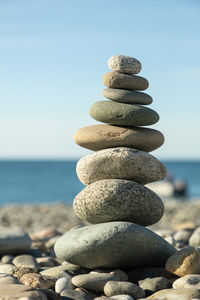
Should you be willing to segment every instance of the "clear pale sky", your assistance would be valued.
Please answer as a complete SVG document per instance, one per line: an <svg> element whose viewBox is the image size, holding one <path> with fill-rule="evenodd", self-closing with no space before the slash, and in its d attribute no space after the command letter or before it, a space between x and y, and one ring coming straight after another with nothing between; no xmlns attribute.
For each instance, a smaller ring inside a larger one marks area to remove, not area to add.
<svg viewBox="0 0 200 300"><path fill-rule="evenodd" d="M158 112L160 116L160 121L151 127L163 132L166 139L165 145L150 154L162 159L200 159L200 6L199 0L102 0L36 0L32 1L22 0L0 0L0 140L0 158L78 158L89 152L80 147L73 142L73 134L78 128L98 123L89 116L89 107L93 102L103 100L102 91L104 87L101 79L103 74L108 71L107 61L109 57L115 54L122 54L132 56L140 60L143 66L140 75L149 79L150 87L145 91L155 99L150 107Z"/></svg>

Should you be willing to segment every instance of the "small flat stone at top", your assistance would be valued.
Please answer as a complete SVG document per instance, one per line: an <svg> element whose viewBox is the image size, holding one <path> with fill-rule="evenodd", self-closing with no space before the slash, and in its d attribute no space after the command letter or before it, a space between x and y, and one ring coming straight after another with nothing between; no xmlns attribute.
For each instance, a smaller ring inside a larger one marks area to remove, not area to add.
<svg viewBox="0 0 200 300"><path fill-rule="evenodd" d="M111 70L116 71L122 73L136 74L140 72L142 67L141 63L136 59L132 57L128 56L120 55L115 55L111 57L110 57L108 61L108 65Z"/></svg>

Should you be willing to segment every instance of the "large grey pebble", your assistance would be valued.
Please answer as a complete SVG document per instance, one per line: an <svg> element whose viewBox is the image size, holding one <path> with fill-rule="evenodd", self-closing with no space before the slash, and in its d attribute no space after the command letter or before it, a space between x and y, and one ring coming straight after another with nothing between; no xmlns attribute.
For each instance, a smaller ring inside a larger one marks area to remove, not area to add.
<svg viewBox="0 0 200 300"><path fill-rule="evenodd" d="M104 292L106 296L110 297L115 295L126 294L131 296L135 299L145 297L145 293L144 290L137 285L133 283L129 282L113 281L108 281L104 287Z"/></svg>
<svg viewBox="0 0 200 300"><path fill-rule="evenodd" d="M71 281L71 278L67 277L65 277L58 279L56 282L55 286L55 290L59 295L63 290L68 289L74 289L74 286Z"/></svg>
<svg viewBox="0 0 200 300"><path fill-rule="evenodd" d="M164 206L162 201L157 194L140 184L131 181L116 179L107 179L95 182L89 185L78 194L74 200L73 204L76 215L83 220L93 224L114 221L121 221L132 222L140 225L147 226L151 225L159 221L163 215L164 211Z"/></svg>
<svg viewBox="0 0 200 300"><path fill-rule="evenodd" d="M109 268L114 269L119 268L123 270L126 269L132 269L137 267L152 266L163 266L169 256L176 252L176 249L159 236L150 230L136 224L117 221L119 222L113 222L105 223L89 226L85 226L81 228L77 228L67 231L56 243L54 249L57 257L83 267L92 269L99 268Z"/></svg>
<svg viewBox="0 0 200 300"><path fill-rule="evenodd" d="M0 285L5 284L15 284L19 283L17 279L15 277L11 276L8 276L0 278Z"/></svg>
<svg viewBox="0 0 200 300"><path fill-rule="evenodd" d="M196 288L200 289L200 275L196 274L190 274L192 275L187 275L180 278L175 281L174 280L173 287L174 289L183 288Z"/></svg>
<svg viewBox="0 0 200 300"><path fill-rule="evenodd" d="M96 292L96 291L101 292L104 290L104 287L107 282L112 280L116 280L120 279L116 275L108 273L96 273L92 272L94 273L80 275L76 276L73 277L72 280L73 285L77 286L75 287L80 287Z"/></svg>
<svg viewBox="0 0 200 300"><path fill-rule="evenodd" d="M93 103L90 107L90 113L91 117L100 122L107 123L115 125L130 126L146 126L156 124L159 120L159 116L156 111L146 107L140 105L136 105L124 103L120 103L106 100L107 101L100 101Z"/></svg>
<svg viewBox="0 0 200 300"><path fill-rule="evenodd" d="M121 55L114 55L108 59L108 66L111 70L123 73L126 73L135 74L139 73L142 67L141 63L135 58L129 56Z"/></svg>
<svg viewBox="0 0 200 300"><path fill-rule="evenodd" d="M94 152L83 157L78 161L76 169L78 178L83 184L88 185L96 181L104 179L122 179L131 180L141 184L146 184L152 182L161 180L166 177L166 169L162 163L153 156L144 151L140 151L132 148L122 147L117 147L115 148L110 148Z"/></svg>
<svg viewBox="0 0 200 300"><path fill-rule="evenodd" d="M27 233L20 229L10 229L2 227L0 227L0 254L16 254L25 253L30 247L32 241L31 240L31 239Z"/></svg>
<svg viewBox="0 0 200 300"><path fill-rule="evenodd" d="M33 256L29 255L19 255L17 256L13 259L13 263L16 267L21 268L26 268L33 269L33 271L37 272L38 270L38 265L35 258Z"/></svg>
<svg viewBox="0 0 200 300"><path fill-rule="evenodd" d="M102 92L102 93L104 97L116 102L126 103L133 104L137 104L148 105L152 103L152 97L145 93L132 90L118 89L105 88Z"/></svg>

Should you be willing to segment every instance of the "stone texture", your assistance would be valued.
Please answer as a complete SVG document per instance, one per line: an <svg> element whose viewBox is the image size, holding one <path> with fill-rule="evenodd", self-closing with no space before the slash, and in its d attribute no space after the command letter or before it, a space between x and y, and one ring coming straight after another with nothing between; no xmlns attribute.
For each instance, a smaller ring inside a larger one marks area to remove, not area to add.
<svg viewBox="0 0 200 300"><path fill-rule="evenodd" d="M85 289L96 292L102 292L104 291L104 287L107 282L110 281L118 280L119 279L116 275L108 273L89 273L91 274L86 274L75 276L72 279L72 283L77 287L85 288Z"/></svg>
<svg viewBox="0 0 200 300"><path fill-rule="evenodd" d="M59 277L61 273L66 272L69 274L73 275L77 275L81 274L86 273L86 269L84 269L76 265L68 263L64 264L66 265L61 265L56 267L50 268L47 269L40 272L41 275L48 276L56 278L61 277Z"/></svg>
<svg viewBox="0 0 200 300"><path fill-rule="evenodd" d="M145 226L149 226L159 221L163 215L164 211L164 206L162 201L159 196L144 186L132 181L117 179L108 179L95 182L89 185L78 194L74 200L73 204L76 215L84 221L94 224L115 221L122 221L131 222Z"/></svg>
<svg viewBox="0 0 200 300"><path fill-rule="evenodd" d="M138 299L146 296L144 290L135 284L133 283L128 282L112 281L108 281L104 287L104 291L105 295L109 297L122 294L126 294L131 296L135 299Z"/></svg>
<svg viewBox="0 0 200 300"><path fill-rule="evenodd" d="M30 297L30 299L35 300L47 300L47 297L41 292L34 289L30 287L25 286L20 284L3 284L5 285L0 285L0 299L3 300L19 300L19 298L26 297Z"/></svg>
<svg viewBox="0 0 200 300"><path fill-rule="evenodd" d="M175 281L174 280L173 287L174 289L185 288L196 288L200 289L200 275L196 274L192 275L187 275L180 278Z"/></svg>
<svg viewBox="0 0 200 300"><path fill-rule="evenodd" d="M189 288L185 289L167 289L159 291L150 296L144 299L161 300L191 300L194 298L200 299L200 290L195 288Z"/></svg>
<svg viewBox="0 0 200 300"><path fill-rule="evenodd" d="M102 79L104 85L109 88L123 89L138 90L145 90L147 89L149 85L148 80L142 77L133 75L124 74L116 72L108 72L106 73L105 73Z"/></svg>
<svg viewBox="0 0 200 300"><path fill-rule="evenodd" d="M132 223L122 222L109 222L111 223L106 223L72 229L64 234L56 243L54 249L57 257L75 264L88 268L109 268L132 269L137 267L152 266L163 266L169 256L176 252L176 249L160 237L151 231L141 226Z"/></svg>
<svg viewBox="0 0 200 300"><path fill-rule="evenodd" d="M71 278L67 277L69 278L66 277L65 278L61 278L56 281L55 287L55 291L60 294L63 290L68 289L74 289L74 286L71 281Z"/></svg>
<svg viewBox="0 0 200 300"><path fill-rule="evenodd" d="M34 273L26 273L28 274L24 274L20 279L20 282L25 285L34 287L35 288L41 288L48 289L55 286L55 280L53 278Z"/></svg>
<svg viewBox="0 0 200 300"><path fill-rule="evenodd" d="M0 265L0 273L12 274L11 275L14 273L15 269L15 268L13 264L2 264L4 265Z"/></svg>
<svg viewBox="0 0 200 300"><path fill-rule="evenodd" d="M20 256L16 256L13 260L13 263L16 267L21 268L28 268L34 270L36 273L38 270L38 265L34 257L30 255L18 255Z"/></svg>
<svg viewBox="0 0 200 300"><path fill-rule="evenodd" d="M108 298L106 299L111 299L126 300L134 300L133 297L132 297L129 295L116 295L114 296L110 297L112 298Z"/></svg>
<svg viewBox="0 0 200 300"><path fill-rule="evenodd" d="M107 101L100 101L93 103L90 107L90 113L91 117L100 122L107 123L115 125L130 126L146 126L156 124L159 120L159 115L153 110L149 108L143 106L124 103L119 103L111 101L105 100Z"/></svg>
<svg viewBox="0 0 200 300"><path fill-rule="evenodd" d="M0 227L0 254L15 254L24 253L29 249L31 244L31 240L28 234L27 233L20 229L9 229L4 227Z"/></svg>
<svg viewBox="0 0 200 300"><path fill-rule="evenodd" d="M165 267L167 271L173 273L178 276L181 277L190 274L200 274L200 248L190 247L186 247L188 248L184 248L170 256L167 261Z"/></svg>
<svg viewBox="0 0 200 300"><path fill-rule="evenodd" d="M164 277L156 277L154 278L146 278L142 280L139 281L139 285L145 292L146 296L148 296L160 290L171 288L172 284L170 280Z"/></svg>
<svg viewBox="0 0 200 300"><path fill-rule="evenodd" d="M7 276L0 278L0 285L5 284L17 284L18 283L17 279L11 276Z"/></svg>
<svg viewBox="0 0 200 300"><path fill-rule="evenodd" d="M152 182L161 180L166 177L166 169L161 162L151 155L146 152L137 150L132 148L122 147L117 147L115 148L110 148L91 153L81 158L78 163L76 169L78 178L83 184L88 185L96 181L107 179L122 179L131 180L141 184L146 184Z"/></svg>
<svg viewBox="0 0 200 300"><path fill-rule="evenodd" d="M67 300L69 299L70 300L91 300L91 297L87 294L81 291L71 290L72 289L67 289L61 292L61 296L65 296L67 298L62 298Z"/></svg>
<svg viewBox="0 0 200 300"><path fill-rule="evenodd" d="M141 63L136 59L132 57L123 55L115 55L111 57L110 57L108 61L108 66L111 70L119 72L124 73L136 74L140 72L142 67Z"/></svg>
<svg viewBox="0 0 200 300"><path fill-rule="evenodd" d="M133 104L137 104L148 105L152 103L152 101L153 101L151 96L143 92L140 92L132 90L117 89L105 88L102 92L103 96L106 98L116 102L126 103Z"/></svg>
<svg viewBox="0 0 200 300"><path fill-rule="evenodd" d="M164 142L164 137L162 133L156 130L148 128L144 128L136 127L135 128L129 127L122 127L109 125L105 125L101 124L102 125L94 125L85 127L80 129L75 132L74 137L74 141L79 145L85 148L95 151L108 148L119 147L126 147L133 148L144 151L149 152L154 150L160 147Z"/></svg>

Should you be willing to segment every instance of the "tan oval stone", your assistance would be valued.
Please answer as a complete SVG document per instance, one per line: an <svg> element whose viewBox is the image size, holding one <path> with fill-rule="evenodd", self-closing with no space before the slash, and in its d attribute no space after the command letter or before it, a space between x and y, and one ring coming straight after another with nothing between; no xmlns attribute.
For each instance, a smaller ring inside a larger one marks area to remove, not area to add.
<svg viewBox="0 0 200 300"><path fill-rule="evenodd" d="M143 77L134 75L126 74L115 72L108 72L104 74L102 80L104 85L109 88L123 89L140 90L145 90L147 89L149 85L148 80Z"/></svg>
<svg viewBox="0 0 200 300"><path fill-rule="evenodd" d="M79 179L83 184L88 185L96 181L106 179L122 179L131 180L141 184L146 184L152 182L161 180L166 177L166 170L164 166L161 162L151 155L146 152L137 150L132 148L120 147L115 148L110 148L98 151L87 155L80 159L78 163L76 168L77 174Z"/></svg>
<svg viewBox="0 0 200 300"><path fill-rule="evenodd" d="M151 225L159 221L164 212L164 206L159 196L144 186L131 181L116 179L108 179L106 180L101 180L93 183L81 191L76 197L73 204L76 215L83 220L93 224L115 221L123 221L130 222L145 226Z"/></svg>
<svg viewBox="0 0 200 300"><path fill-rule="evenodd" d="M100 125L94 125L81 128L75 132L74 137L74 141L79 145L85 148L95 151L108 148L119 147L126 147L133 148L144 151L149 152L154 150L160 147L164 142L164 138L163 134L159 131L150 128L130 127L126 127L107 125L102 124Z"/></svg>

